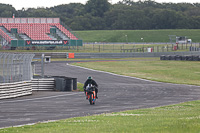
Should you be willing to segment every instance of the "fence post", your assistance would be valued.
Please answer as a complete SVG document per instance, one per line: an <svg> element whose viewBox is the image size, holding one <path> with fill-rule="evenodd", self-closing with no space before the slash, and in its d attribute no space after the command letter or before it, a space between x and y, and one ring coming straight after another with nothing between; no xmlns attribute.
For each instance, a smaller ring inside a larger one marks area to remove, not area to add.
<svg viewBox="0 0 200 133"><path fill-rule="evenodd" d="M99 53L100 51L100 44L99 46Z"/></svg>
<svg viewBox="0 0 200 133"><path fill-rule="evenodd" d="M42 76L44 79L44 54L42 54L41 61L41 70Z"/></svg>

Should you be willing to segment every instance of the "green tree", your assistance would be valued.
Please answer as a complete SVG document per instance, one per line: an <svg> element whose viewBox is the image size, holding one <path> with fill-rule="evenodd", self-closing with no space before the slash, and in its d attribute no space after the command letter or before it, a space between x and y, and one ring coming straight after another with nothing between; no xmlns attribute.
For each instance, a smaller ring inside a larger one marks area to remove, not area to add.
<svg viewBox="0 0 200 133"><path fill-rule="evenodd" d="M15 7L14 9L11 5L4 4L0 4L0 16L3 17L12 17L14 13L15 15L16 13Z"/></svg>
<svg viewBox="0 0 200 133"><path fill-rule="evenodd" d="M34 8L24 9L16 11L11 5L0 4L0 17L11 17L14 13L16 17L59 17L61 20L63 22L70 27L75 30L109 30L109 29L113 30L117 29L121 30L142 29L186 29L190 28L194 29L196 28L200 28L200 3L192 3L194 4L186 3L158 3L153 0L141 0L134 2L136 0L122 0L116 4L112 5L106 0L88 0L86 4L76 3L64 4L49 8Z"/></svg>
<svg viewBox="0 0 200 133"><path fill-rule="evenodd" d="M110 4L108 1L109 0L91 0L87 1L87 2L85 6L85 9L87 13L89 13L93 16L99 17L103 17L105 12L109 10L111 5Z"/></svg>

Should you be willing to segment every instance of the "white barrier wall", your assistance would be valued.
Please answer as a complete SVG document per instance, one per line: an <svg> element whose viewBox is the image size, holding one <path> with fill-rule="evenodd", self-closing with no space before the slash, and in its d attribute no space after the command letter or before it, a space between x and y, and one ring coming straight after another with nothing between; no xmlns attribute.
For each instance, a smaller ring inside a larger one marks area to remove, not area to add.
<svg viewBox="0 0 200 133"><path fill-rule="evenodd" d="M16 97L28 95L31 95L32 93L31 81L21 81L23 82L8 83L4 83L0 84L0 99L14 98Z"/></svg>
<svg viewBox="0 0 200 133"><path fill-rule="evenodd" d="M54 78L41 78L37 79L32 79L32 85L31 83L32 89L32 90L39 91L50 91L54 90L55 86L55 82Z"/></svg>
<svg viewBox="0 0 200 133"><path fill-rule="evenodd" d="M3 99L14 98L22 96L31 95L33 90L38 91L50 91L54 90L55 86L55 82L54 78L42 78L40 79L33 79L30 81L26 81L11 83L4 83L0 84L0 100Z"/></svg>

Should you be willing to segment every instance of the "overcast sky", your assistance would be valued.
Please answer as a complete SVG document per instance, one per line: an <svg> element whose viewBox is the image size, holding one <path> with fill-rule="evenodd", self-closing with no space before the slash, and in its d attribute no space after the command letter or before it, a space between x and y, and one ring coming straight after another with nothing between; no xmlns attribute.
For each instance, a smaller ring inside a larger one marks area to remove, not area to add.
<svg viewBox="0 0 200 133"><path fill-rule="evenodd" d="M15 9L19 10L23 8L24 6L24 8L35 7L33 8L42 7L51 7L62 4L77 3L81 3L85 4L88 0L0 0L0 3L9 4L16 8ZM198 3L196 2L200 3L200 0L155 0L155 1L160 3L165 2L169 2L178 3L182 2L193 3ZM113 4L118 2L119 1L121 0L108 0L111 2L112 1ZM135 0L133 1L137 1L139 0Z"/></svg>

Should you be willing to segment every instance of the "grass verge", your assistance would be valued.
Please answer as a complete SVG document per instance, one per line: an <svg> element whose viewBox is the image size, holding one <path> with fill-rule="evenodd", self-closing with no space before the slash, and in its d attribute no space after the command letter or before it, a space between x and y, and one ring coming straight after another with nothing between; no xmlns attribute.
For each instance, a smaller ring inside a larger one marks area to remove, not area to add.
<svg viewBox="0 0 200 133"><path fill-rule="evenodd" d="M83 86L85 85L83 84L79 82L78 81L77 86L78 91L84 91Z"/></svg>
<svg viewBox="0 0 200 133"><path fill-rule="evenodd" d="M191 132L192 133L200 131L200 101L191 101L193 102L188 102L175 105L146 109L133 110L114 113L109 113L84 117L71 118L69 119L46 123L39 123L30 126L16 127L0 129L0 133L18 133L16 132L23 133L55 133L53 132L66 133L68 132L73 133L85 133L93 131L100 133L111 132L119 133L124 132L144 132L153 133L157 132L168 133L174 132L187 133Z"/></svg>
<svg viewBox="0 0 200 133"><path fill-rule="evenodd" d="M147 60L141 60L126 61L106 62L96 62L78 63L74 63L74 65L76 65L89 68L98 70L111 72L117 74L135 77L151 80L156 81L174 83L181 84L200 85L200 72L199 65L200 67L200 62L196 61L162 61L158 59L160 58L149 58L149 62L147 58Z"/></svg>
<svg viewBox="0 0 200 133"><path fill-rule="evenodd" d="M76 31L76 32L84 41L85 42L126 42L126 38L129 42L142 42L141 38L145 39L144 40L144 42L169 42L169 35L183 36L187 36L187 38L191 38L193 42L199 42L200 40L199 36L200 34L199 29L166 29L162 30L162 29L160 30L99 30L81 31ZM126 37L127 34L127 39Z"/></svg>

